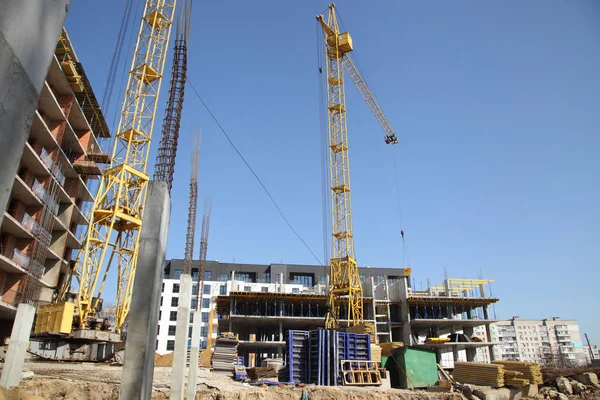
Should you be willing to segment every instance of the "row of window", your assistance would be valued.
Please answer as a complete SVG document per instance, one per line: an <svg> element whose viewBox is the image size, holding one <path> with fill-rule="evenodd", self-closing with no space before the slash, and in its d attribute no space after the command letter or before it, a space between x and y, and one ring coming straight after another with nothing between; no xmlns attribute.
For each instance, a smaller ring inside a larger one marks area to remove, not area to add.
<svg viewBox="0 0 600 400"><path fill-rule="evenodd" d="M201 315L201 322L209 322L209 312L202 312ZM177 311L170 311L169 320L170 321L176 321L177 319ZM189 322L192 323L193 321L193 313L190 313L190 318ZM162 311L160 312L159 313L159 320L161 320L162 315Z"/></svg>
<svg viewBox="0 0 600 400"><path fill-rule="evenodd" d="M211 285L209 284L205 284L203 288L203 294L207 294L207 295L211 294ZM220 285L219 290L219 294L222 295L226 295L227 293L227 286L225 285ZM172 292L175 293L179 293L180 291L180 284L173 284L173 287ZM192 288L192 295L196 295L198 291L198 287L195 284ZM163 284L162 290L164 293L164 282Z"/></svg>
<svg viewBox="0 0 600 400"><path fill-rule="evenodd" d="M175 336L176 334L176 325L169 325L168 328L168 336ZM208 327L204 326L203 326L201 327L200 328L200 336L203 337L207 337ZM191 339L193 329L194 328L190 326L188 332L188 337L190 337ZM157 333L160 333L160 327L159 325Z"/></svg>
<svg viewBox="0 0 600 400"><path fill-rule="evenodd" d="M220 273L218 274L217 275L217 280L220 281L226 281L230 278L228 273ZM212 281L212 272L210 271L205 271L204 276L204 280L207 281ZM179 279L181 275L182 271L181 269L175 269L173 275L173 279ZM194 280L198 280L198 271L192 271L192 279Z"/></svg>
<svg viewBox="0 0 600 400"><path fill-rule="evenodd" d="M202 300L202 308L209 308L210 306L210 300L209 298L205 298L203 299ZM172 297L171 300L171 307L178 307L178 302L179 298L177 297ZM195 309L197 305L197 299L192 297L191 302L191 308ZM163 297L161 297L161 301L160 304L162 307L163 303Z"/></svg>
<svg viewBox="0 0 600 400"><path fill-rule="evenodd" d="M174 351L175 345L175 341L173 340L168 340L167 343L166 350L169 351ZM200 349L205 349L207 345L207 340L201 340L200 343ZM156 348L158 351L158 341L157 339ZM190 346L189 342L188 344L188 348Z"/></svg>

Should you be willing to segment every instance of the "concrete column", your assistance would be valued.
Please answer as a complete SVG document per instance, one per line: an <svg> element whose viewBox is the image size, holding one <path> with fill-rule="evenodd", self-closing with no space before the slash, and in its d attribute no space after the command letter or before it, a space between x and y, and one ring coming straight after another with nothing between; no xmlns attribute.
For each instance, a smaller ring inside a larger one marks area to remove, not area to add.
<svg viewBox="0 0 600 400"><path fill-rule="evenodd" d="M148 188L143 225L140 235L139 251L130 310L125 355L119 398L125 400L141 399L146 400L151 400L154 363L162 281L166 251L170 213L170 200L167 185L163 182L150 182Z"/></svg>
<svg viewBox="0 0 600 400"><path fill-rule="evenodd" d="M170 400L184 400L184 389L186 366L186 362L188 335L188 329L190 310L192 279L189 274L181 274L180 279L180 288L178 304L175 344L171 377L171 383Z"/></svg>
<svg viewBox="0 0 600 400"><path fill-rule="evenodd" d="M193 311L193 321L192 336L190 354L189 372L188 376L187 397L188 400L194 400L196 392L196 383L198 363L199 351L200 335L201 315L201 311Z"/></svg>
<svg viewBox="0 0 600 400"><path fill-rule="evenodd" d="M0 96L0 124L3 134L0 135L0 206L0 223L1 225L15 177L39 98L71 0L34 0L22 1L0 0L0 73L0 82L2 82L2 96Z"/></svg>
<svg viewBox="0 0 600 400"><path fill-rule="evenodd" d="M18 305L16 316L13 325L12 331L4 365L0 379L0 386L9 389L19 386L21 378L22 370L31 332L36 309L32 306L23 303Z"/></svg>
<svg viewBox="0 0 600 400"><path fill-rule="evenodd" d="M407 346L412 345L412 336L410 324L410 310L408 300L408 281L409 277L404 277L404 278L399 286L401 299L400 303L400 320L402 324L401 327L401 339L403 343Z"/></svg>

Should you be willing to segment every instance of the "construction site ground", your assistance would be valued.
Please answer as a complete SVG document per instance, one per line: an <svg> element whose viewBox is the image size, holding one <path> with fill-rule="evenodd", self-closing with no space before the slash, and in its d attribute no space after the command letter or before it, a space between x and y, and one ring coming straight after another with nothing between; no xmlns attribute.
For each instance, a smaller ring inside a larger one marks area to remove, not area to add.
<svg viewBox="0 0 600 400"><path fill-rule="evenodd" d="M93 400L118 399L121 371L122 367L103 364L43 362L25 364L25 369L33 372L33 376L23 379L19 388L8 391L0 388L0 400L31 400L46 399ZM345 388L306 386L305 388L293 387L255 387L236 382L226 376L213 373L202 368L198 373L198 381L196 399L221 400L300 400L305 390L310 400L334 400L338 399L363 400L385 400L398 399L417 400L421 399L442 400L462 399L462 395L455 393L435 393L420 391L392 389L388 390L381 390L371 387ZM155 367L152 399L168 399L171 374L171 367Z"/></svg>

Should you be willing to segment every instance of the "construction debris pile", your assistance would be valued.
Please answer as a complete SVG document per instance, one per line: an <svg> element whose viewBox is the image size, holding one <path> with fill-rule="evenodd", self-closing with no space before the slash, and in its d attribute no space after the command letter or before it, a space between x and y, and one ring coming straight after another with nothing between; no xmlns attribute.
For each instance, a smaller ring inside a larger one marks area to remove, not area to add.
<svg viewBox="0 0 600 400"><path fill-rule="evenodd" d="M214 372L225 374L231 374L234 370L234 362L236 358L237 352L238 339L230 334L228 335L222 335L216 339L216 343L212 357L212 364Z"/></svg>

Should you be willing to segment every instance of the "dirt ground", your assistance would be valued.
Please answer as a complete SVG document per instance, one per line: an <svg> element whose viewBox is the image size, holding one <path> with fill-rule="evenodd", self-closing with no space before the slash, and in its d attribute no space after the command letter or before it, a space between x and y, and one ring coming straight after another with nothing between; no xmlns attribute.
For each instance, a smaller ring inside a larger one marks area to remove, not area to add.
<svg viewBox="0 0 600 400"><path fill-rule="evenodd" d="M25 369L33 371L35 375L31 378L23 380L20 387L11 391L3 391L0 387L0 400L38 400L42 399L93 400L118 399L121 367L102 364L38 362L25 364ZM309 400L390 400L395 399L418 400L459 400L464 399L461 395L449 393L431 393L423 391L415 391L391 389L386 391L372 388L348 388L308 387L303 388L287 387L254 387L233 381L228 377L212 373L207 370L200 370L198 374L196 399L211 400L301 400L305 390ZM152 399L169 399L170 367L155 367Z"/></svg>

